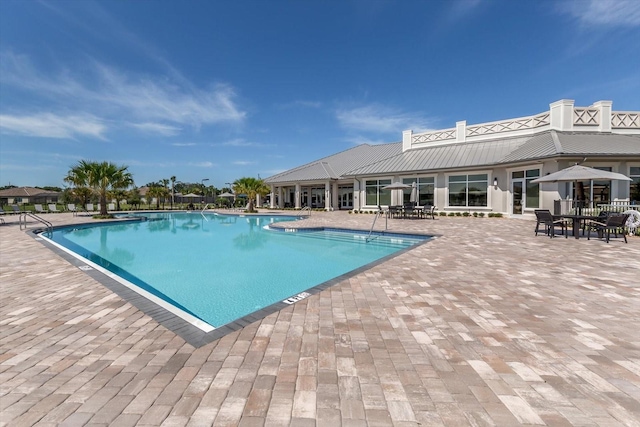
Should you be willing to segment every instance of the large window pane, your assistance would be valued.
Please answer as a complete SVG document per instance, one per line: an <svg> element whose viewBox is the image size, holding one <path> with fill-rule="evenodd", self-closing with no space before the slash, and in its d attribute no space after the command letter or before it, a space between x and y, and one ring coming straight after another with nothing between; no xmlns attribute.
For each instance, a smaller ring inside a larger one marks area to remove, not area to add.
<svg viewBox="0 0 640 427"><path fill-rule="evenodd" d="M377 205L377 186L373 185L374 186L367 185L366 192L366 205ZM367 181L367 184L370 182L371 181Z"/></svg>
<svg viewBox="0 0 640 427"><path fill-rule="evenodd" d="M449 206L466 206L466 196L467 196L466 192L467 188L466 183L462 183L450 182L449 187Z"/></svg>
<svg viewBox="0 0 640 427"><path fill-rule="evenodd" d="M540 192L538 183L532 183L530 178L529 180L528 178L526 188L526 208L540 208L540 198L539 196Z"/></svg>

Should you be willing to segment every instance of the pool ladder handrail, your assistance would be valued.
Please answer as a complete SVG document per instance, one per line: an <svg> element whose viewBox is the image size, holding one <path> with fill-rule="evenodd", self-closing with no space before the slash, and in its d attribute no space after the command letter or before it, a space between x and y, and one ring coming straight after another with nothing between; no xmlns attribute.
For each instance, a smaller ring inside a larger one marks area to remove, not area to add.
<svg viewBox="0 0 640 427"><path fill-rule="evenodd" d="M37 215L33 213L29 212L22 212L19 217L20 230L27 230L27 217L31 217L42 224L45 225L47 234L50 236L52 235L53 227L52 223ZM24 228L22 227L24 223Z"/></svg>
<svg viewBox="0 0 640 427"><path fill-rule="evenodd" d="M365 240L365 242L369 243L368 242L375 239L379 237L381 235L376 235L375 237L371 237L376 221L378 217L384 214L383 209L379 206L378 205L378 209L375 213L375 215L368 235ZM386 230L386 226L385 224L385 228Z"/></svg>
<svg viewBox="0 0 640 427"><path fill-rule="evenodd" d="M308 212L307 217L308 218L310 218L312 210L311 209L309 206L304 206L300 211L300 216L302 216L303 212Z"/></svg>

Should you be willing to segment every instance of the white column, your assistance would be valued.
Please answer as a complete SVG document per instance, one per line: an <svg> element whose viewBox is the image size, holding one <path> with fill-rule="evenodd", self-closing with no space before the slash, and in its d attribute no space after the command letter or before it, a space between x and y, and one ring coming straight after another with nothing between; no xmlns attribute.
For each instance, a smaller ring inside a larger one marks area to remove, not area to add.
<svg viewBox="0 0 640 427"><path fill-rule="evenodd" d="M326 181L325 184L325 210L328 211L334 210L332 208L331 185L330 181Z"/></svg>
<svg viewBox="0 0 640 427"><path fill-rule="evenodd" d="M296 209L300 209L301 207L301 187L299 183L296 183L295 186L295 192L294 196L295 200L295 207Z"/></svg>
<svg viewBox="0 0 640 427"><path fill-rule="evenodd" d="M569 131L573 130L573 118L574 100L564 99L550 104L550 128L552 129L564 131Z"/></svg>
<svg viewBox="0 0 640 427"><path fill-rule="evenodd" d="M411 149L412 147L412 130L405 130L406 131L403 131L402 148L403 153L404 152Z"/></svg>
<svg viewBox="0 0 640 427"><path fill-rule="evenodd" d="M456 122L456 142L465 142L466 140L466 121L460 121Z"/></svg>
<svg viewBox="0 0 640 427"><path fill-rule="evenodd" d="M359 210L361 205L360 202L360 192L361 194L360 188L360 184L358 180L354 178L353 189L354 187L353 194L353 209L355 210Z"/></svg>
<svg viewBox="0 0 640 427"><path fill-rule="evenodd" d="M593 108L594 107L598 108L600 117L599 126L598 130L601 132L611 132L611 121L612 105L612 101L598 101L593 104Z"/></svg>
<svg viewBox="0 0 640 427"><path fill-rule="evenodd" d="M270 208L273 209L275 208L275 202L276 196L275 189L274 185L271 185L270 204Z"/></svg>
<svg viewBox="0 0 640 427"><path fill-rule="evenodd" d="M335 182L332 185L332 193L331 206L332 210L336 210L340 208L339 201L338 184L339 183Z"/></svg>
<svg viewBox="0 0 640 427"><path fill-rule="evenodd" d="M278 187L277 191L278 197L277 205L280 209L284 208L284 203L283 196L284 192L283 191L283 187Z"/></svg>

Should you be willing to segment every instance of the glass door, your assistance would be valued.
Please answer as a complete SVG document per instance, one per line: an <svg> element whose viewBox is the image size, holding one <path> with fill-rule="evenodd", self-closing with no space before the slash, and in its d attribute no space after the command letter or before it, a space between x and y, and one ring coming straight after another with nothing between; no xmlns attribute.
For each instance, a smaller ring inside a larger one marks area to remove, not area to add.
<svg viewBox="0 0 640 427"><path fill-rule="evenodd" d="M524 180L514 180L511 187L512 199L512 215L522 215L523 211L523 188Z"/></svg>

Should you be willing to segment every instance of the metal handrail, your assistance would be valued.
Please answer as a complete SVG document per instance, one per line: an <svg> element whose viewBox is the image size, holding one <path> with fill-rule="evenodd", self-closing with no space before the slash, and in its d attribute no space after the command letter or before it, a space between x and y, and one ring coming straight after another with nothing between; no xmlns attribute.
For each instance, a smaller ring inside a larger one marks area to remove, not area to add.
<svg viewBox="0 0 640 427"><path fill-rule="evenodd" d="M33 213L29 212L21 212L19 219L20 230L27 230L27 216L32 218L46 226L46 230L49 236L52 236L53 227L52 223L37 215ZM24 228L22 227L24 222Z"/></svg>
<svg viewBox="0 0 640 427"><path fill-rule="evenodd" d="M301 216L303 212L308 212L308 217L307 215L308 219L311 215L312 210L311 209L309 206L305 206L300 210L300 214Z"/></svg>
<svg viewBox="0 0 640 427"><path fill-rule="evenodd" d="M380 236L378 235L373 238L371 238L371 235L373 231L376 221L378 217L384 214L384 212L379 208L377 212L375 214L374 219L372 224L368 235L365 240L367 243L375 238L377 238Z"/></svg>

